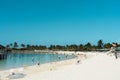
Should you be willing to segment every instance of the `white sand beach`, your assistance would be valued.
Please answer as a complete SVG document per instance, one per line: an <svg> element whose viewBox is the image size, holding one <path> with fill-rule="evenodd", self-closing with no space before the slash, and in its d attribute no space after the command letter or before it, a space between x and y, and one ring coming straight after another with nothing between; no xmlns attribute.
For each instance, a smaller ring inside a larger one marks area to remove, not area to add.
<svg viewBox="0 0 120 80"><path fill-rule="evenodd" d="M120 60L118 57L117 61L114 56L111 56L107 55L103 52L80 52L80 53L88 55L92 55L94 57L83 59L85 60L80 60L80 63L77 63L77 62L79 59L80 58L68 60L66 61L56 62L40 65L39 66L37 65L28 67L24 67L23 73L25 74L25 77L17 79L11 79L14 80L120 80L119 73L120 75ZM5 70L7 71L0 71L1 80L9 80L9 79L5 77L9 74L9 70ZM4 73L4 77L3 75ZM16 70L17 72L17 69Z"/></svg>

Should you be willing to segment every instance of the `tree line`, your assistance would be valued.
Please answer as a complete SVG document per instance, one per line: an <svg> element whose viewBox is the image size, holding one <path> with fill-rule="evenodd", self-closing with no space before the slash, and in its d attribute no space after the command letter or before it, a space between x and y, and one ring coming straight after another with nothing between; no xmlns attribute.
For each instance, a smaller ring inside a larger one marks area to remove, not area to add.
<svg viewBox="0 0 120 80"><path fill-rule="evenodd" d="M66 45L50 45L49 47L42 45L34 45L26 44L28 45L22 44L18 45L18 43L17 42L11 43L7 45L6 44L6 48L14 50L51 50L56 51L56 50L71 51L94 51L100 49L110 49L111 48L111 44L113 43L103 43L103 40L99 40L96 45L93 45L89 42L85 44L81 44L77 45L76 44ZM117 42L116 44L119 46L120 46Z"/></svg>

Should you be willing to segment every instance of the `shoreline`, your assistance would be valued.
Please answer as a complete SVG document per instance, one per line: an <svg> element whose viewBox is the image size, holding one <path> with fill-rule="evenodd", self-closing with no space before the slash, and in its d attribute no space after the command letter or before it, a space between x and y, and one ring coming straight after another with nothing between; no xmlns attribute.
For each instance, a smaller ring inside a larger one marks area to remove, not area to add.
<svg viewBox="0 0 120 80"><path fill-rule="evenodd" d="M23 78L19 79L15 79L18 80L35 80L33 79L38 80L115 80L113 79L118 80L120 80L119 76L120 72L120 59L118 59L116 60L114 56L110 56L105 54L106 53L96 53L94 57L87 59L81 62L83 63L79 64L74 63L69 65L65 65L54 70L50 71L39 72L31 74L28 75Z"/></svg>
<svg viewBox="0 0 120 80"><path fill-rule="evenodd" d="M73 55L73 54L78 57L75 58L66 60L65 60L54 62L47 63L45 64L37 65L29 66L25 66L21 67L23 70L25 75L31 75L35 73L43 72L48 71L53 71L59 69L60 67L64 67L66 65L70 65L75 63L76 64L77 64L79 60L79 64L81 64L83 60L89 59L90 58L96 55L97 54L95 54L91 52L85 52L87 53L83 52L75 52L77 53L73 52L68 51L70 52L60 51L57 53L60 54ZM6 73L8 75L11 69L9 70L10 69L6 70L0 71L0 74L3 74L1 75L0 76L3 76L1 77L6 78ZM12 69L16 72L19 72L17 71L21 68L14 68Z"/></svg>
<svg viewBox="0 0 120 80"><path fill-rule="evenodd" d="M69 54L65 52L65 53L58 52L55 52L51 53L34 53L37 54L43 54L47 55L45 54L52 55L50 54L57 55L55 59L57 60L51 60L46 62L41 62L40 64L39 60L38 60L35 58L36 59L34 63L30 62L33 64L24 64L14 67L15 66L8 68L9 67L5 68L2 69L1 67L0 71L8 70L12 68L15 68L16 69L24 66L29 67L30 66L37 65L41 64L42 65L56 61L62 61L72 59L76 57L75 55ZM10 54L35 54L33 53L7 53ZM63 55L64 57L65 58L62 57ZM60 60L59 58L60 56ZM8 55L8 57L9 57L9 56ZM27 57L27 56L26 55L26 57ZM7 58L7 57L6 56L6 58ZM57 58L58 58L59 59L57 59Z"/></svg>

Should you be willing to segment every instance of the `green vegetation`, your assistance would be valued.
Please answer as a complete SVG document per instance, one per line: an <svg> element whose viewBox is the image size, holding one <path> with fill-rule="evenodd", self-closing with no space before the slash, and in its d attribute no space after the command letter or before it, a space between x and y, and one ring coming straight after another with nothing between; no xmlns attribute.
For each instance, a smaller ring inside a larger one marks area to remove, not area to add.
<svg viewBox="0 0 120 80"><path fill-rule="evenodd" d="M103 40L99 40L97 43L97 45L93 45L89 42L85 44L75 45L77 44L65 45L50 45L49 47L42 45L32 45L28 44L26 45L22 43L21 45L20 43L20 47L17 42L12 43L14 44L11 43L7 45L6 44L6 48L8 48L12 50L51 50L55 51L59 50L68 51L92 51L103 50L107 50L111 48L111 43L103 43ZM120 46L119 43L118 46Z"/></svg>

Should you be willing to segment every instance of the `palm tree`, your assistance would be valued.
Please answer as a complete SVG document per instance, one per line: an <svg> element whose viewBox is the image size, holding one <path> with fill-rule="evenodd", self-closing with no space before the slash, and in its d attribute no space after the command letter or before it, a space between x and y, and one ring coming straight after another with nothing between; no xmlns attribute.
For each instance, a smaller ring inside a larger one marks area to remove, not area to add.
<svg viewBox="0 0 120 80"><path fill-rule="evenodd" d="M92 48L91 43L88 42L84 47L84 50L91 51Z"/></svg>
<svg viewBox="0 0 120 80"><path fill-rule="evenodd" d="M17 49L18 45L17 42L14 42L14 49Z"/></svg>
<svg viewBox="0 0 120 80"><path fill-rule="evenodd" d="M103 41L101 40L99 40L97 44L98 48L101 49L103 48Z"/></svg>
<svg viewBox="0 0 120 80"><path fill-rule="evenodd" d="M82 45L84 44L80 44L78 47L79 52L80 51L83 51L84 46Z"/></svg>
<svg viewBox="0 0 120 80"><path fill-rule="evenodd" d="M30 44L27 44L27 48L25 49L29 50L30 48Z"/></svg>
<svg viewBox="0 0 120 80"><path fill-rule="evenodd" d="M75 44L73 44L69 46L69 49L72 51L77 51L78 50L78 46Z"/></svg>
<svg viewBox="0 0 120 80"><path fill-rule="evenodd" d="M25 50L25 44L21 44L21 50Z"/></svg>
<svg viewBox="0 0 120 80"><path fill-rule="evenodd" d="M24 48L25 48L25 44L21 44L21 47Z"/></svg>
<svg viewBox="0 0 120 80"><path fill-rule="evenodd" d="M49 50L55 50L55 45L50 45Z"/></svg>
<svg viewBox="0 0 120 80"><path fill-rule="evenodd" d="M37 47L39 50L46 50L48 48L46 46L40 45Z"/></svg>

